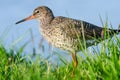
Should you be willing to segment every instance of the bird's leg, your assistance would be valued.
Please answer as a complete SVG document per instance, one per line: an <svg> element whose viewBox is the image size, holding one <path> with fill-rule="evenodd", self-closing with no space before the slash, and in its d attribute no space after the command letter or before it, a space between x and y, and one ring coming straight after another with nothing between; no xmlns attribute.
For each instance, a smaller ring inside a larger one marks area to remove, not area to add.
<svg viewBox="0 0 120 80"><path fill-rule="evenodd" d="M76 53L72 53L72 59L74 66L74 68L76 68L78 64Z"/></svg>
<svg viewBox="0 0 120 80"><path fill-rule="evenodd" d="M72 74L72 77L76 76L75 75L76 68L78 64L76 53L72 53L72 59L74 67Z"/></svg>

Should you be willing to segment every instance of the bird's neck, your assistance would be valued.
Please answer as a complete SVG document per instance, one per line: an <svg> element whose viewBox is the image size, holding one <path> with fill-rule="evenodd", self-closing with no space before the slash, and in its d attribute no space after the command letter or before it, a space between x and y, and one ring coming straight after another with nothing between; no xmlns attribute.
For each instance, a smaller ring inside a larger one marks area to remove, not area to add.
<svg viewBox="0 0 120 80"><path fill-rule="evenodd" d="M40 22L40 25L46 27L44 26L49 25L54 18L54 16L47 16L49 17L44 17L37 20Z"/></svg>

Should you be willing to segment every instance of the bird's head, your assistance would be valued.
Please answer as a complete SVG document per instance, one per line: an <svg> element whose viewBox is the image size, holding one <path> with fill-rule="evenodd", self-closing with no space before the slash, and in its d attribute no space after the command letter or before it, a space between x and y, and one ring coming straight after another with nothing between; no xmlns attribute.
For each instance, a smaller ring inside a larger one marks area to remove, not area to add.
<svg viewBox="0 0 120 80"><path fill-rule="evenodd" d="M52 12L51 9L45 6L41 6L39 7L34 10L32 15L28 17L17 22L15 23L18 24L25 21L34 19L38 19L40 22L44 22L44 21L48 22L52 20L54 17Z"/></svg>

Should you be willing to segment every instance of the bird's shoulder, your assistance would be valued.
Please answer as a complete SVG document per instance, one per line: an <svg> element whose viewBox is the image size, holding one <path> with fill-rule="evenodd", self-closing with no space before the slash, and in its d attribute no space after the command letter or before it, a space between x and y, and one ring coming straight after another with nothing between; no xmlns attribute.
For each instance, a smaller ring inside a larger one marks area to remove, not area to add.
<svg viewBox="0 0 120 80"><path fill-rule="evenodd" d="M56 17L55 17L52 22L52 25L62 25L62 27L73 27L78 29L79 28L84 27L84 29L100 29L101 27L95 25L90 23L83 20L79 20L71 18L60 16Z"/></svg>
<svg viewBox="0 0 120 80"><path fill-rule="evenodd" d="M66 17L60 16L58 16L54 18L52 22L54 24L62 24L60 23L64 24L62 23L68 24L66 23L71 24L69 23L76 24L80 24L81 20L78 20Z"/></svg>

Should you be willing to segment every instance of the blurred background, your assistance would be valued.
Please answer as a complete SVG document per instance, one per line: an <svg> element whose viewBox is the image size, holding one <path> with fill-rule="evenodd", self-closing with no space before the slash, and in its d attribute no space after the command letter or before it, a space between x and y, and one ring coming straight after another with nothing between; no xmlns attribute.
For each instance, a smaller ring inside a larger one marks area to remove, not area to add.
<svg viewBox="0 0 120 80"><path fill-rule="evenodd" d="M66 53L56 48L49 46L49 45L45 39L43 39L38 29L39 23L35 20L28 21L17 25L15 25L15 22L27 17L32 14L33 10L37 7L42 5L47 6L52 9L53 12L55 16L60 16L71 17L71 18L83 20L91 23L102 27L102 23L100 19L100 16L104 24L107 20L108 22L108 24L112 25L113 28L117 29L119 24L120 24L120 0L1 0L0 3L0 35L1 39L0 41L7 49L12 48L13 48L16 50L18 49L25 44L27 44L27 45L24 50L24 55L32 53L34 53L34 47L35 49L35 53L41 54L41 56L48 57L46 56L52 55L52 51L58 51L61 53ZM71 55L65 54L63 55L68 56L70 56Z"/></svg>

